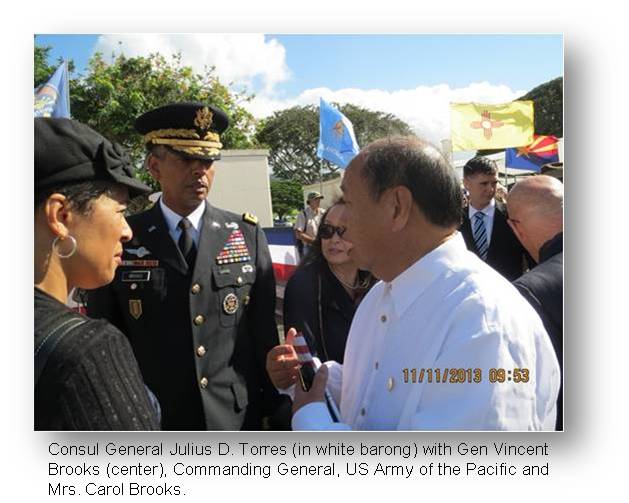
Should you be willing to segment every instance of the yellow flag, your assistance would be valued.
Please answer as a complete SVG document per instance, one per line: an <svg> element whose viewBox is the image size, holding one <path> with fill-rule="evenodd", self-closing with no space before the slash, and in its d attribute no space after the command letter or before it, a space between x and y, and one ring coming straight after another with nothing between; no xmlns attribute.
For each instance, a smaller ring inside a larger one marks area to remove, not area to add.
<svg viewBox="0 0 629 503"><path fill-rule="evenodd" d="M532 101L514 101L506 104L492 105L473 103L450 104L452 147L453 151L502 148L528 145L533 142L534 126L534 109Z"/></svg>

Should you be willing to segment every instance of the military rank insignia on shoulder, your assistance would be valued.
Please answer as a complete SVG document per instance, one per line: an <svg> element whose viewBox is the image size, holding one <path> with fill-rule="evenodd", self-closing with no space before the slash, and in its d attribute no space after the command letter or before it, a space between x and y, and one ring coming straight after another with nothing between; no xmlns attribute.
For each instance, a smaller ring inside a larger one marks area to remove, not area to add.
<svg viewBox="0 0 629 503"><path fill-rule="evenodd" d="M253 225L256 225L258 222L258 218L254 215L250 213L244 213L242 217L244 221Z"/></svg>

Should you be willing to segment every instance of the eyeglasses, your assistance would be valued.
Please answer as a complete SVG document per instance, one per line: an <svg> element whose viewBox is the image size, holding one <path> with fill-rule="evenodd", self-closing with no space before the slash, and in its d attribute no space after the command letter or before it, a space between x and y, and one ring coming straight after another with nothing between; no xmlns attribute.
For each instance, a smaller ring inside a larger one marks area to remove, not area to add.
<svg viewBox="0 0 629 503"><path fill-rule="evenodd" d="M321 238L324 239L331 239L336 233L341 239L347 228L338 226L334 226L330 224L322 224L319 229Z"/></svg>

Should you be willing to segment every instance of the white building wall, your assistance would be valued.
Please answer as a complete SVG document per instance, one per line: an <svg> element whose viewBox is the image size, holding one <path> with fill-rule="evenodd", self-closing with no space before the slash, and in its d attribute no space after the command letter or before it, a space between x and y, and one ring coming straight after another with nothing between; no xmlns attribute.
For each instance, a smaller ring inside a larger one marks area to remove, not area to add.
<svg viewBox="0 0 629 503"><path fill-rule="evenodd" d="M314 191L321 193L325 198L321 201L321 208L327 209L335 201L339 199L342 195L340 187L342 179L343 170L340 170L340 174L339 177L321 183L317 183L310 185L302 186L304 206L305 208L306 202L307 194Z"/></svg>
<svg viewBox="0 0 629 503"><path fill-rule="evenodd" d="M254 214L258 219L262 227L273 227L273 221L268 162L268 150L222 150L221 155L221 160L215 163L215 178L208 198L212 205L240 214L248 212Z"/></svg>

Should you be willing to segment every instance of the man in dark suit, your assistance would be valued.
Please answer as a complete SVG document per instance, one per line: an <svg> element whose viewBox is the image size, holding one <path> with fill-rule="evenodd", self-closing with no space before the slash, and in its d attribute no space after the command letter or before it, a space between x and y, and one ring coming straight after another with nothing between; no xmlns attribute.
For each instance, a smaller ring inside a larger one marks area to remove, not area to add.
<svg viewBox="0 0 629 503"><path fill-rule="evenodd" d="M216 107L199 103L179 103L158 108L144 114L135 121L135 129L143 135L148 151L145 167L162 188L161 198L152 208L128 219L135 237L124 246L123 261L112 284L89 294L88 313L94 317L105 317L120 328L129 338L146 383L159 399L162 412L162 428L172 430L224 430L261 429L263 416L272 412L279 398L264 369L265 354L279 342L274 318L275 286L271 260L265 236L255 217L249 214L239 215L213 207L206 201L214 176L213 162L220 157L220 135L228 126L227 115Z"/></svg>
<svg viewBox="0 0 629 503"><path fill-rule="evenodd" d="M498 181L498 170L494 161L485 157L478 156L468 161L464 167L464 185L469 194L469 206L464 208L462 223L460 229L468 249L476 254L489 265L511 281L519 277L524 272L525 264L525 251L508 225L506 207L502 204L496 202L494 198Z"/></svg>
<svg viewBox="0 0 629 503"><path fill-rule="evenodd" d="M538 265L513 283L539 314L550 337L561 367L563 362L563 184L556 179L548 176L541 175L529 178L516 184L508 196L509 223L517 237ZM557 409L557 430L563 430L562 411L562 392L560 391Z"/></svg>

